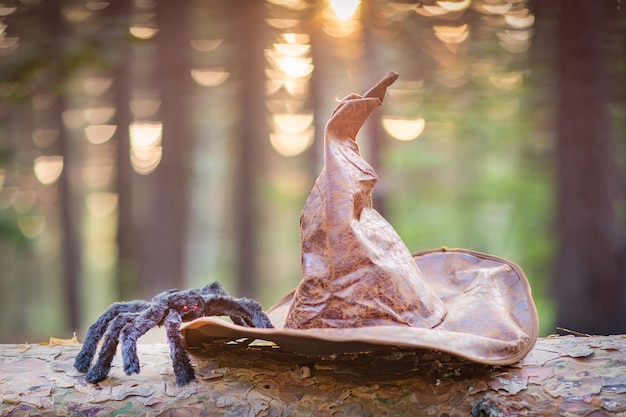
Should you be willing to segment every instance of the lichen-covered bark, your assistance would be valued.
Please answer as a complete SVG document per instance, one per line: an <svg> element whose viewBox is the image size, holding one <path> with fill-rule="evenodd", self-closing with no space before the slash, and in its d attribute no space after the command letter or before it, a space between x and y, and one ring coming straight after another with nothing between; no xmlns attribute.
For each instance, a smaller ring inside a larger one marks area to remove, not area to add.
<svg viewBox="0 0 626 417"><path fill-rule="evenodd" d="M167 344L138 345L142 366L140 375L125 376L117 357L109 378L97 385L85 383L83 375L71 366L80 346L0 345L0 416L47 415L74 415L95 416L128 415L179 416L381 416L511 416L626 416L626 335L601 337L564 337L540 339L529 355L518 364L500 367L478 365L437 353L393 348L373 353L349 354L320 357L293 355L264 344L248 347L237 345L207 346L206 350L194 352L192 358L198 380L185 387L176 387Z"/></svg>

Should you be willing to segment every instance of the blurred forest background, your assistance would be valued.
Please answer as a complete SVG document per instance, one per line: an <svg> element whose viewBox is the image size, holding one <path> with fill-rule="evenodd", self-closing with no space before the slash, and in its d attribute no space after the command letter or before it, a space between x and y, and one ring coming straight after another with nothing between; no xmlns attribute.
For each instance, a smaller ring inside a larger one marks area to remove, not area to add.
<svg viewBox="0 0 626 417"><path fill-rule="evenodd" d="M255 297L267 308L297 284L300 278L299 213L321 167L322 130L338 97L365 90L391 69L401 75L359 136L362 151L380 175L374 205L393 224L412 252L440 246L471 248L507 258L522 265L532 285L544 335L555 332L556 326L589 333L626 333L626 175L626 19L622 0L185 0L3 0L0 11L0 343L39 341L83 331L112 301L148 298L165 289L198 287L219 279L233 295Z"/></svg>

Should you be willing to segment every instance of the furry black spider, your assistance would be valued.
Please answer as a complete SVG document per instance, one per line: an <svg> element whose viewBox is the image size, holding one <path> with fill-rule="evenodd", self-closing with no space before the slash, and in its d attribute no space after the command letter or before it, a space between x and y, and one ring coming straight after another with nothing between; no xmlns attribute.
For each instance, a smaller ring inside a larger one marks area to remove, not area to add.
<svg viewBox="0 0 626 417"><path fill-rule="evenodd" d="M157 295L149 302L142 300L114 303L89 327L83 346L75 360L74 367L82 372L87 372L85 380L92 383L100 382L107 377L120 339L122 344L123 370L128 375L141 372L136 346L137 339L153 327L164 325L169 346L177 385L182 386L196 378L187 353L182 344L180 324L204 316L229 316L235 324L249 327L272 328L270 320L256 301L245 298L235 299L226 292L220 283L216 282L200 289L180 290L168 290ZM97 359L94 365L90 368L98 343L104 334L104 339Z"/></svg>

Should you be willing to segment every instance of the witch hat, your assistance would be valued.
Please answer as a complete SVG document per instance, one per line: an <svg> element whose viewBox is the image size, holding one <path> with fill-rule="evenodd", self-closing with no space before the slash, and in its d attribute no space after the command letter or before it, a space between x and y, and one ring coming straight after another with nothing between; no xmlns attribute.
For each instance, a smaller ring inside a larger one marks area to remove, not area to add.
<svg viewBox="0 0 626 417"><path fill-rule="evenodd" d="M213 318L200 318L182 326L187 346L196 346L213 339L257 338L274 342L282 349L307 354L336 353L369 350L382 346L396 346L438 350L484 364L508 364L518 361L531 350L538 336L537 314L527 279L519 266L502 258L469 250L440 248L412 255L391 225L371 205L371 195L378 178L371 166L360 155L355 135L373 110L382 104L386 90L399 76L390 72L363 96L352 94L342 99L332 114L325 128L324 166L306 202L300 218L302 279L297 288L269 309L267 313L275 329L260 329L240 326Z"/></svg>

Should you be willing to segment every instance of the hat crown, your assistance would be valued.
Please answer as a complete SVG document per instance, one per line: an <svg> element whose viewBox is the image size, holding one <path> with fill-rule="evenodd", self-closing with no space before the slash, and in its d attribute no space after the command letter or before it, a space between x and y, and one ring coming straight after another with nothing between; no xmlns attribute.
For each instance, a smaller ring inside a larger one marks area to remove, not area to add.
<svg viewBox="0 0 626 417"><path fill-rule="evenodd" d="M445 306L425 281L409 250L391 225L371 205L371 195L378 178L373 168L361 157L355 136L373 110L381 104L387 87L397 79L397 74L390 72L363 97L353 94L346 97L338 104L326 126L324 149L324 166L305 204L300 221L302 264L302 280L295 292L285 323L285 328L303 329L318 328L337 328L392 325L432 328L442 322L446 311Z"/></svg>

